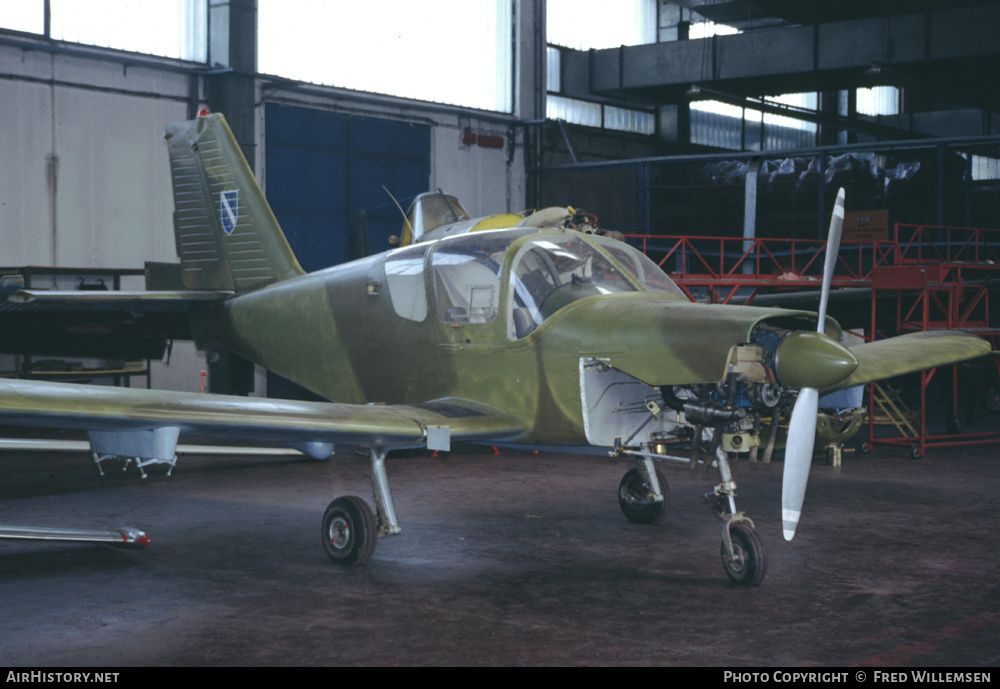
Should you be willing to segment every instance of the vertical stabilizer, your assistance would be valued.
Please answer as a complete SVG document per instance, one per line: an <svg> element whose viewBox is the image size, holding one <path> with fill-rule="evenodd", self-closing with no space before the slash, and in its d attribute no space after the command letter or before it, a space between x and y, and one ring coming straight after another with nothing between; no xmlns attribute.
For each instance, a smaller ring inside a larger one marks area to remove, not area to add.
<svg viewBox="0 0 1000 689"><path fill-rule="evenodd" d="M184 287L190 289L247 291L303 274L271 210L222 114L213 114L190 121L167 126L167 136L175 205L174 224L177 251L181 261Z"/></svg>

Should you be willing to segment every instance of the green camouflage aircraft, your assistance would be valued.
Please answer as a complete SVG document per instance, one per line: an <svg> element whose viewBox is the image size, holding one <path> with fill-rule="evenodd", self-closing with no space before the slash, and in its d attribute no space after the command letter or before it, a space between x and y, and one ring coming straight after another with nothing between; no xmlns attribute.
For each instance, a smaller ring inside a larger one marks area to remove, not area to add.
<svg viewBox="0 0 1000 689"><path fill-rule="evenodd" d="M172 463L181 434L284 443L320 460L342 447L365 448L369 455L376 510L354 495L332 500L322 519L322 543L334 563L360 565L372 555L378 537L400 532L386 472L385 453L396 448L450 449L453 442L611 454L633 464L619 485L619 502L626 517L635 523L656 523L669 509L669 490L655 461L693 461L717 467L724 571L739 584L758 585L766 573L766 553L750 519L736 509L730 456L764 445L755 417L792 409L784 469L783 520L786 539L795 534L814 447L818 394L988 354L991 346L980 338L957 332L918 333L848 348L840 344L840 326L819 312L692 303L653 262L623 242L563 228L515 227L444 236L310 274L300 268L221 114L167 127L176 208L174 225L186 290L178 292L63 293L6 288L7 302L38 309L68 300L98 308L184 310L199 348L229 350L314 392L330 402L309 402L8 380L0 383L0 423L88 430L93 453ZM827 294L843 213L842 193L834 214L823 293ZM691 457L677 456L680 447L691 447Z"/></svg>

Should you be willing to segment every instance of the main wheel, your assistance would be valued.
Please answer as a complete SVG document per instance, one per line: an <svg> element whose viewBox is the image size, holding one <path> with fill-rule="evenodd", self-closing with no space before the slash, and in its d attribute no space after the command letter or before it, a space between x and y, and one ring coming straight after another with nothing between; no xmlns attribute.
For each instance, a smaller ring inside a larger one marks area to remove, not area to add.
<svg viewBox="0 0 1000 689"><path fill-rule="evenodd" d="M620 483L618 492L620 506L624 514L631 522L639 524L652 524L661 521L670 509L670 498L669 487L663 475L657 469L656 474L663 496L663 502L655 502L650 495L650 490L637 468L632 468L625 474Z"/></svg>
<svg viewBox="0 0 1000 689"><path fill-rule="evenodd" d="M325 551L334 563L345 565L363 565L373 553L377 542L377 525L375 517L371 509L365 501L355 496L345 496L333 500L324 513L322 524L322 538Z"/></svg>
<svg viewBox="0 0 1000 689"><path fill-rule="evenodd" d="M743 522L735 522L730 525L730 537L732 542L735 560L730 562L724 540L721 549L723 565L727 574L733 582L746 586L755 586L761 583L767 571L766 551L760 538L754 528Z"/></svg>

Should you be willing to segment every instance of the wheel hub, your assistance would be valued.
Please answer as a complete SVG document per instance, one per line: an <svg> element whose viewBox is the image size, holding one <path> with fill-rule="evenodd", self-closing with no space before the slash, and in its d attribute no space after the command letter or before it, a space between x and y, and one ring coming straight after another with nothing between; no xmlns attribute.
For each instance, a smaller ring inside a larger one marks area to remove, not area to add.
<svg viewBox="0 0 1000 689"><path fill-rule="evenodd" d="M630 486L628 487L624 487L620 490L619 495L620 499L632 505L646 505L654 502L651 495L647 492L641 493L636 491Z"/></svg>
<svg viewBox="0 0 1000 689"><path fill-rule="evenodd" d="M746 563L745 551L738 545L734 543L733 546L733 554L729 561L731 567L734 571L738 572L742 571Z"/></svg>
<svg viewBox="0 0 1000 689"><path fill-rule="evenodd" d="M329 543L335 548L342 549L347 546L350 539L350 526L344 518L340 517L335 517L330 524L330 534Z"/></svg>

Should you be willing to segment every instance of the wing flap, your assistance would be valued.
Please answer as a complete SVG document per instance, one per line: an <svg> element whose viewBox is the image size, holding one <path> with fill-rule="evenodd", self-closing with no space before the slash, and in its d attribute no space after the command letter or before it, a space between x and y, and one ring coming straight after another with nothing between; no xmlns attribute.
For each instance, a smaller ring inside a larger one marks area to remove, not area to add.
<svg viewBox="0 0 1000 689"><path fill-rule="evenodd" d="M850 348L859 361L858 367L850 377L824 392L847 388L905 374L976 358L989 354L993 350L989 342L975 335L958 331L926 331L860 344Z"/></svg>
<svg viewBox="0 0 1000 689"><path fill-rule="evenodd" d="M464 400L450 399L415 405L365 405L254 398L168 391L105 387L21 380L0 381L0 424L70 429L119 434L136 438L136 448L148 447L144 432L159 429L178 429L179 433L240 440L240 444L275 442L300 447L324 443L383 448L425 446L430 436L458 441L504 439L520 435L524 426L517 419L491 407Z"/></svg>

